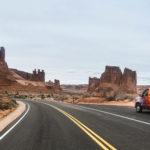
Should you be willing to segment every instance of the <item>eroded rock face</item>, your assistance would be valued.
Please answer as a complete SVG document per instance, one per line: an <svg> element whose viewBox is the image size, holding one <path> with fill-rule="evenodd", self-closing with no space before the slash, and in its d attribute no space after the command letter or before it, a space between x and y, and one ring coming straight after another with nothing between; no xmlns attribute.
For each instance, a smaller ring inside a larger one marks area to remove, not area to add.
<svg viewBox="0 0 150 150"><path fill-rule="evenodd" d="M4 47L0 47L0 61L5 62L5 48Z"/></svg>
<svg viewBox="0 0 150 150"><path fill-rule="evenodd" d="M56 79L54 81L54 85L56 89L60 90L61 89L60 85L60 81Z"/></svg>
<svg viewBox="0 0 150 150"><path fill-rule="evenodd" d="M95 77L93 78L90 77L89 79L88 92L91 93L95 91L96 91L96 90L98 87L100 83L100 79Z"/></svg>
<svg viewBox="0 0 150 150"><path fill-rule="evenodd" d="M41 69L36 70L36 69L32 72L34 73L30 73L22 71L15 69L10 69L26 80L34 81L45 82L45 74L44 70L39 70Z"/></svg>
<svg viewBox="0 0 150 150"><path fill-rule="evenodd" d="M4 71L8 71L8 67L6 62L5 59L5 51L4 47L0 47L0 70Z"/></svg>
<svg viewBox="0 0 150 150"><path fill-rule="evenodd" d="M62 89L61 88L60 81L56 79L55 79L53 83L51 80L47 82L46 83L47 88L51 90L56 93L59 93Z"/></svg>
<svg viewBox="0 0 150 150"><path fill-rule="evenodd" d="M136 93L137 89L136 87L137 83L137 76L136 71L133 71L127 68L125 68L124 71L122 78L121 86L123 91L127 91L127 93Z"/></svg>
<svg viewBox="0 0 150 150"><path fill-rule="evenodd" d="M120 85L121 80L122 76L122 73L120 68L115 66L106 66L105 71L101 76L100 80L100 84L104 83L108 83L113 84Z"/></svg>
<svg viewBox="0 0 150 150"><path fill-rule="evenodd" d="M1 110L10 109L16 106L17 105L15 101L12 101L9 97L4 91L6 91L7 87L13 85L11 84L15 83L15 81L12 76L8 68L7 64L5 60L5 51L4 47L0 47L0 108Z"/></svg>
<svg viewBox="0 0 150 150"><path fill-rule="evenodd" d="M45 74L44 70L39 70L41 69L36 70L36 68L33 72L32 76L33 80L32 78L33 81L38 81L45 82Z"/></svg>
<svg viewBox="0 0 150 150"><path fill-rule="evenodd" d="M11 74L8 68L7 64L5 60L5 51L4 47L0 47L0 89L2 85L3 86L9 86L13 83L15 82L11 75Z"/></svg>
<svg viewBox="0 0 150 150"><path fill-rule="evenodd" d="M126 68L125 69L123 73L122 72L120 68L115 66L106 66L105 71L101 76L101 78L89 78L89 82L88 91L90 93L97 92L102 97L104 97L108 99L114 99L118 94L123 93L133 94L137 92L136 91L137 77L136 72Z"/></svg>
<svg viewBox="0 0 150 150"><path fill-rule="evenodd" d="M48 93L52 91L60 90L60 84L59 80L57 80L51 84L53 85L48 87L52 87L52 89L47 88L47 85L45 85L45 74L44 70L34 70L33 73L30 73L22 71L16 69L12 69L8 68L7 64L5 60L5 51L4 47L0 47L0 94L7 93L11 93L13 94L17 92L21 93L30 94L35 93L33 94L38 94L42 92L44 93ZM34 82L32 84L32 81L36 81ZM1 102L1 98L0 96L0 100ZM30 81L27 81L28 80Z"/></svg>

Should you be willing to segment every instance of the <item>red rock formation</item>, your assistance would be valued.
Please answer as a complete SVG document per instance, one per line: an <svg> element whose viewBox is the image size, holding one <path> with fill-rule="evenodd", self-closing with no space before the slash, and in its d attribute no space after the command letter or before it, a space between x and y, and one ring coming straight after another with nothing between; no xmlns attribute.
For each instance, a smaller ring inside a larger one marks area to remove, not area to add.
<svg viewBox="0 0 150 150"><path fill-rule="evenodd" d="M136 71L133 71L127 68L125 68L124 71L122 78L121 86L123 91L126 91L128 93L136 93L137 91L136 84L137 86L137 76Z"/></svg>
<svg viewBox="0 0 150 150"><path fill-rule="evenodd" d="M15 83L16 83L11 74L8 68L7 64L5 60L5 51L4 47L0 47L0 109L2 109L3 110L12 108L16 106L16 103L10 99L6 93L7 93L6 90L7 92L7 88Z"/></svg>
<svg viewBox="0 0 150 150"><path fill-rule="evenodd" d="M93 92L97 92L103 97L109 98L113 98L120 93L132 93L130 94L136 93L136 91L137 77L136 72L126 68L125 69L123 75L120 68L115 66L106 66L105 71L101 76L101 78L100 79L96 78L89 78L89 83L88 92L93 93Z"/></svg>
<svg viewBox="0 0 150 150"><path fill-rule="evenodd" d="M42 72L39 68L37 72L36 69L33 71L32 78L31 80L36 81L46 82L45 81L45 73L43 69Z"/></svg>
<svg viewBox="0 0 150 150"><path fill-rule="evenodd" d="M6 62L5 59L5 51L4 47L0 47L0 70L4 71L8 71L8 67Z"/></svg>
<svg viewBox="0 0 150 150"><path fill-rule="evenodd" d="M32 74L27 72L22 71L15 69L10 69L13 71L24 79L27 80L31 80L32 78Z"/></svg>
<svg viewBox="0 0 150 150"><path fill-rule="evenodd" d="M43 69L42 71L38 69L38 72L36 69L32 72L34 73L30 73L22 71L15 69L10 69L26 80L34 81L45 82L45 73Z"/></svg>
<svg viewBox="0 0 150 150"><path fill-rule="evenodd" d="M3 86L9 86L15 82L15 81L11 75L11 74L8 68L7 64L5 60L5 51L4 47L0 47L0 89L2 85Z"/></svg>
<svg viewBox="0 0 150 150"><path fill-rule="evenodd" d="M108 83L118 85L120 85L122 76L122 73L120 68L115 66L106 66L105 71L101 76L100 80L100 84L104 83Z"/></svg>
<svg viewBox="0 0 150 150"><path fill-rule="evenodd" d="M3 93L9 93L16 94L14 93L27 94L37 94L55 92L59 92L61 89L59 80L55 80L50 90L45 83L45 74L44 70L34 70L33 73L29 73L27 72L21 71L14 69L9 69L5 60L5 50L2 46L0 49L0 92L3 96ZM1 99L0 97L0 102L2 102ZM23 81L20 81L21 80ZM33 82L34 81L36 82Z"/></svg>
<svg viewBox="0 0 150 150"><path fill-rule="evenodd" d="M61 88L60 81L55 79L54 82L50 81L46 82L46 84L47 88L52 90L56 93L59 93L62 89Z"/></svg>
<svg viewBox="0 0 150 150"><path fill-rule="evenodd" d="M91 93L95 91L96 91L96 90L100 83L100 79L95 77L93 78L90 77L89 80L88 92Z"/></svg>
<svg viewBox="0 0 150 150"><path fill-rule="evenodd" d="M56 89L60 90L61 89L60 85L60 81L56 79L54 81L54 85Z"/></svg>
<svg viewBox="0 0 150 150"><path fill-rule="evenodd" d="M0 47L0 60L1 62L5 62L5 48L4 47Z"/></svg>

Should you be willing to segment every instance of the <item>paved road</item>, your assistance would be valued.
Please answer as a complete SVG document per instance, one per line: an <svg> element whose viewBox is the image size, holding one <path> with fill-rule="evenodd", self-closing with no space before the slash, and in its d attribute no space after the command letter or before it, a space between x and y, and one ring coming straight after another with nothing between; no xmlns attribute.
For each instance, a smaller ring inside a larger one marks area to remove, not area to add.
<svg viewBox="0 0 150 150"><path fill-rule="evenodd" d="M145 112L141 114L137 114L134 109L130 108L121 107L113 106L104 106L82 105L77 105L67 104L59 102L44 102L48 104L48 105L28 101L31 108L28 114L5 138L0 141L0 150L89 150L110 149L115 148L119 150L150 150L150 112ZM84 127L90 128L96 135L103 139L97 141L95 134L93 139L91 135L90 137L91 132ZM108 143L109 144L114 147L111 148L107 146ZM101 142L105 147L100 147ZM80 121L86 127L81 126ZM102 140L107 141L106 145Z"/></svg>

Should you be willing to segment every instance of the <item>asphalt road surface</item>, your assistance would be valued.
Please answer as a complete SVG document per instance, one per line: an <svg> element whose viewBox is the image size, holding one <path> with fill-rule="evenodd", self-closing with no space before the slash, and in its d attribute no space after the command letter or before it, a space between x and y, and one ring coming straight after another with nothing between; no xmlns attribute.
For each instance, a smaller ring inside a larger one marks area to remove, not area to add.
<svg viewBox="0 0 150 150"><path fill-rule="evenodd" d="M25 101L30 105L30 109L28 113L18 125L7 134L4 138L0 140L0 150L101 150L116 150L114 149L123 150L150 150L150 112L146 111L141 114L137 114L133 108L112 106L75 105L58 102L43 102L47 104L37 102ZM4 132L0 134L1 137L15 122L4 131Z"/></svg>

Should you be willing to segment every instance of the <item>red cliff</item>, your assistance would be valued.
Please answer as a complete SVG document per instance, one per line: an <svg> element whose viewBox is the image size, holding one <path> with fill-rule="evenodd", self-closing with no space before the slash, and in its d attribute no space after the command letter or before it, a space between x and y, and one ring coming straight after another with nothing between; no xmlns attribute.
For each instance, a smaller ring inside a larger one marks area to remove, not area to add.
<svg viewBox="0 0 150 150"><path fill-rule="evenodd" d="M137 86L137 76L136 71L133 71L127 68L125 68L124 71L122 78L121 86L123 91L125 91L129 93L136 93L137 91L136 84Z"/></svg>
<svg viewBox="0 0 150 150"><path fill-rule="evenodd" d="M119 94L121 93L125 93L132 94L136 93L136 89L137 79L136 71L133 71L129 69L125 68L124 72L122 73L121 69L119 67L113 66L106 66L104 73L102 74L100 78L89 78L89 81L88 92L91 93L95 92L99 94L100 96L108 98L113 98Z"/></svg>
<svg viewBox="0 0 150 150"><path fill-rule="evenodd" d="M45 74L44 70L39 70L41 69L36 70L36 69L32 72L34 73L30 73L22 71L15 69L10 69L26 80L34 81L45 82Z"/></svg>
<svg viewBox="0 0 150 150"><path fill-rule="evenodd" d="M100 79L95 77L93 78L89 77L89 83L88 88L88 92L91 93L96 91L100 83Z"/></svg>
<svg viewBox="0 0 150 150"><path fill-rule="evenodd" d="M4 88L4 86L8 86L12 85L15 81L10 72L8 68L7 64L5 60L5 51L4 47L0 47L0 89L3 85Z"/></svg>
<svg viewBox="0 0 150 150"><path fill-rule="evenodd" d="M50 81L46 82L46 84L47 88L53 91L53 92L58 93L63 90L61 88L60 81L56 79L55 78L54 82Z"/></svg>

